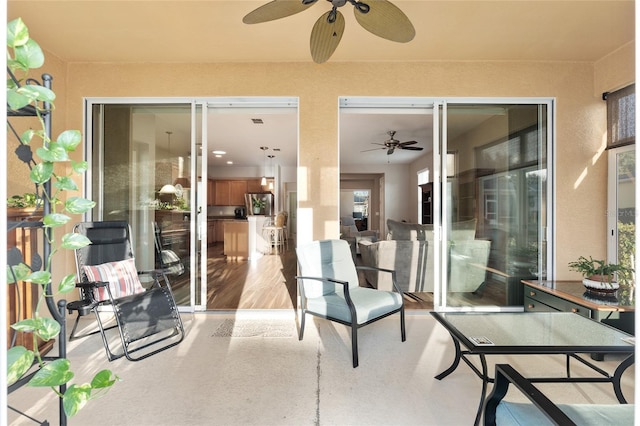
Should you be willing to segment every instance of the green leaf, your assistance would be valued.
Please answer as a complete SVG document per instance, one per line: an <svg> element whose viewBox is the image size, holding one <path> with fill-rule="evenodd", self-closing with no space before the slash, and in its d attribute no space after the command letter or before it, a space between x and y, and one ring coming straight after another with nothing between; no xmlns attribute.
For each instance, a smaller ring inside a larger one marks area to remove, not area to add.
<svg viewBox="0 0 640 426"><path fill-rule="evenodd" d="M51 273L47 271L35 271L29 275L24 279L25 281L43 285L47 284L51 282Z"/></svg>
<svg viewBox="0 0 640 426"><path fill-rule="evenodd" d="M75 151L76 147L82 142L81 133L77 130L66 130L58 136L56 141L59 145L64 147L67 152Z"/></svg>
<svg viewBox="0 0 640 426"><path fill-rule="evenodd" d="M38 133L32 129L29 129L22 133L22 134L20 138L21 142L28 145L36 134Z"/></svg>
<svg viewBox="0 0 640 426"><path fill-rule="evenodd" d="M32 366L35 356L34 352L22 346L16 346L7 350L7 385L10 385L14 383L24 375L29 369Z"/></svg>
<svg viewBox="0 0 640 426"><path fill-rule="evenodd" d="M52 318L44 317L46 318L40 318L40 322L39 326L35 331L36 335L43 339L43 340L47 341L59 335L61 329L60 325L57 321Z"/></svg>
<svg viewBox="0 0 640 426"><path fill-rule="evenodd" d="M65 205L65 209L69 212L75 214L79 214L84 213L88 211L94 207L96 203L94 201L79 197L71 197L66 201Z"/></svg>
<svg viewBox="0 0 640 426"><path fill-rule="evenodd" d="M110 370L102 370L95 375L91 383L91 387L94 389L107 388L112 386L115 382L121 380L118 376L113 374Z"/></svg>
<svg viewBox="0 0 640 426"><path fill-rule="evenodd" d="M51 162L55 162L68 161L69 157L67 151L61 146L54 142L51 142L48 147L41 147L36 150L37 155L45 161Z"/></svg>
<svg viewBox="0 0 640 426"><path fill-rule="evenodd" d="M38 328L40 324L39 319L35 318L29 318L17 322L11 325L14 330L28 333L33 332Z"/></svg>
<svg viewBox="0 0 640 426"><path fill-rule="evenodd" d="M76 162L72 160L71 162L72 166L72 168L76 173L81 174L87 171L88 169L88 162L84 161Z"/></svg>
<svg viewBox="0 0 640 426"><path fill-rule="evenodd" d="M8 282L11 283L15 282L13 279L13 274L10 273L12 269L18 281L24 280L31 272L28 266L23 263L7 268L7 274Z"/></svg>
<svg viewBox="0 0 640 426"><path fill-rule="evenodd" d="M69 274L63 278L58 287L58 292L63 293L67 293L75 289L75 281L76 277L75 274Z"/></svg>
<svg viewBox="0 0 640 426"><path fill-rule="evenodd" d="M30 173L30 177L31 181L37 184L42 184L50 180L53 173L53 163L49 162L42 162L44 163L39 163L34 167Z"/></svg>
<svg viewBox="0 0 640 426"><path fill-rule="evenodd" d="M10 110L17 111L31 103L31 99L28 97L20 93L15 90L7 90L7 104Z"/></svg>
<svg viewBox="0 0 640 426"><path fill-rule="evenodd" d="M92 243L86 236L76 233L67 233L62 237L62 241L61 246L66 249L70 249L73 250L85 247Z"/></svg>
<svg viewBox="0 0 640 426"><path fill-rule="evenodd" d="M44 63L44 55L41 48L36 41L32 39L28 39L27 42L22 45L14 47L15 55L15 59L25 66L28 69L32 69L41 67Z"/></svg>
<svg viewBox="0 0 640 426"><path fill-rule="evenodd" d="M80 386L71 384L64 394L63 399L63 406L65 414L69 417L73 416L86 405L90 398L91 390L91 386L88 384L84 384Z"/></svg>
<svg viewBox="0 0 640 426"><path fill-rule="evenodd" d="M28 98L33 102L40 101L52 102L55 98L55 94L51 90L39 85L33 84L28 84L19 87L14 91Z"/></svg>
<svg viewBox="0 0 640 426"><path fill-rule="evenodd" d="M65 224L71 220L69 216L59 213L53 213L45 216L43 222L46 227L56 227L61 226Z"/></svg>
<svg viewBox="0 0 640 426"><path fill-rule="evenodd" d="M38 336L45 340L49 340L57 336L60 332L60 324L52 318L47 318L37 317L35 318L30 318L19 321L11 326L15 330L27 333L33 332Z"/></svg>
<svg viewBox="0 0 640 426"><path fill-rule="evenodd" d="M78 187L74 181L70 177L64 176L63 177L59 177L55 183L54 184L55 187L61 190L66 190L73 191L78 190Z"/></svg>
<svg viewBox="0 0 640 426"><path fill-rule="evenodd" d="M7 47L14 48L23 45L29 40L29 32L27 27L24 22L21 18L17 18L7 23Z"/></svg>
<svg viewBox="0 0 640 426"><path fill-rule="evenodd" d="M64 358L60 358L44 365L34 376L29 382L28 385L34 387L47 387L58 386L66 383L72 379L74 375L69 369L70 363L68 359Z"/></svg>

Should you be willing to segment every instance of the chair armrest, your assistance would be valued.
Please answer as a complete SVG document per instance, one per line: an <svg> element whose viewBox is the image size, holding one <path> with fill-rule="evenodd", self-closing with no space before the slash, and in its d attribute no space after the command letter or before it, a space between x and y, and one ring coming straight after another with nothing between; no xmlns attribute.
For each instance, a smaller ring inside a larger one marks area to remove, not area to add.
<svg viewBox="0 0 640 426"><path fill-rule="evenodd" d="M370 270L391 273L391 277L393 289L397 292L403 295L403 291L398 287L396 280L396 271L394 270L376 267L372 266L360 265L355 267L357 268L355 269L364 270Z"/></svg>
<svg viewBox="0 0 640 426"><path fill-rule="evenodd" d="M566 414L529 381L508 364L497 364L495 368L495 379L494 386L486 401L484 409L484 422L485 426L496 426L496 411L499 404L506 394L510 383L512 383L519 390L550 420L556 424L561 425L576 425Z"/></svg>
<svg viewBox="0 0 640 426"><path fill-rule="evenodd" d="M301 280L313 280L323 282L331 282L331 283L343 285L344 287L348 287L348 282L346 281L339 280L330 278L320 277L301 276L297 276L294 278Z"/></svg>
<svg viewBox="0 0 640 426"><path fill-rule="evenodd" d="M110 283L106 282L76 282L75 286L78 288L87 289L104 287L108 285Z"/></svg>

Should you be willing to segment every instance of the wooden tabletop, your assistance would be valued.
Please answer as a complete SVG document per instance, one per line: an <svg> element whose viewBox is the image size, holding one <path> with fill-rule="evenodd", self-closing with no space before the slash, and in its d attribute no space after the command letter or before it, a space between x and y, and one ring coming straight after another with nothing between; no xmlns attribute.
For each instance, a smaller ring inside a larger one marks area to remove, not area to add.
<svg viewBox="0 0 640 426"><path fill-rule="evenodd" d="M636 307L632 304L620 294L621 290L611 296L605 296L591 295L586 289L581 281L543 280L522 280L522 283L536 289L591 309L603 311L634 312Z"/></svg>

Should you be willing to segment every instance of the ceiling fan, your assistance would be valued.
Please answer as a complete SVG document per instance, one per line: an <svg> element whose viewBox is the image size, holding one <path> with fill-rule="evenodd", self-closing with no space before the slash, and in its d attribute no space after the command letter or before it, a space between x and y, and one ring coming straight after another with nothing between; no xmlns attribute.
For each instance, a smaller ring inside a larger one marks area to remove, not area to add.
<svg viewBox="0 0 640 426"><path fill-rule="evenodd" d="M409 141L401 142L398 140L394 139L395 131L388 131L388 132L390 138L383 143L377 143L373 142L373 144L382 146L382 148L376 148L368 150L362 151L363 152L371 151L379 149L387 149L387 155L393 154L396 149L419 151L425 149L422 147L415 147L409 145L414 145L418 143L417 141Z"/></svg>
<svg viewBox="0 0 640 426"><path fill-rule="evenodd" d="M363 28L377 36L393 41L405 43L411 41L415 35L415 30L412 24L405 14L396 6L386 0L367 0L363 1L351 0L328 0L332 5L332 9L321 16L316 22L312 30L310 40L310 49L313 60L317 63L326 62L336 50L344 31L345 25L345 18L338 9L348 3L353 4L355 17ZM319 0L274 0L261 6L244 16L243 23L252 24L270 21L293 15L305 10Z"/></svg>

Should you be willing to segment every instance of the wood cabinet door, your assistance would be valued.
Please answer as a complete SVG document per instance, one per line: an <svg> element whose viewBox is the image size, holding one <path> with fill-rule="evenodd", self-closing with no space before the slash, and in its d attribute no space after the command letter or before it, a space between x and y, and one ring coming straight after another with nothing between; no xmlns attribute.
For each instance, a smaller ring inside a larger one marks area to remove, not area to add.
<svg viewBox="0 0 640 426"><path fill-rule="evenodd" d="M262 192L263 190L262 186L260 184L260 179L249 179L251 180L247 180L247 192Z"/></svg>
<svg viewBox="0 0 640 426"><path fill-rule="evenodd" d="M215 180L214 183L215 192L214 201L215 199L214 205L220 205L225 206L229 205L230 195L230 182L226 180Z"/></svg>
<svg viewBox="0 0 640 426"><path fill-rule="evenodd" d="M215 187L214 180L210 179L208 179L207 184L207 205L214 205L215 201Z"/></svg>
<svg viewBox="0 0 640 426"><path fill-rule="evenodd" d="M230 190L229 205L236 206L244 206L245 202L244 197L247 191L248 185L246 180L235 180L230 182Z"/></svg>
<svg viewBox="0 0 640 426"><path fill-rule="evenodd" d="M215 228L214 235L215 233L214 240L216 242L223 242L224 240L224 220L215 220Z"/></svg>

